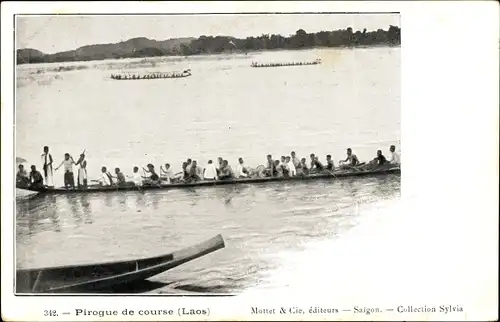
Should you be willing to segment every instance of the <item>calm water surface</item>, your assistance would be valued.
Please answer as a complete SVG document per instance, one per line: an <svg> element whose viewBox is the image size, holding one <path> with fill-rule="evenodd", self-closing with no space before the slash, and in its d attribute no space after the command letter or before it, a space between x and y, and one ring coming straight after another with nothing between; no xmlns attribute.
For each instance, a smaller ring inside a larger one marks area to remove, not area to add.
<svg viewBox="0 0 500 322"><path fill-rule="evenodd" d="M97 177L101 166L120 167L129 175L134 165L171 163L176 171L188 156L203 164L222 155L234 166L241 155L249 165L263 164L267 153L280 156L295 150L299 156L332 154L335 161L344 157L346 148L350 146L362 161L373 158L378 148L388 154L389 144L400 144L400 50L394 48L317 50L263 53L252 55L225 55L184 58L163 58L20 66L17 79L16 154L39 166L42 147L49 144L57 165L66 151L77 156L85 147L87 154L89 178ZM282 254L303 254L311 242L331 241L340 238L360 222L378 214L380 207L394 207L400 196L400 176L234 186L165 191L94 194L70 196L41 196L17 202L17 265L24 267L72 264L151 256L182 248L222 233L226 241L226 248L151 279L163 283L171 283L168 287L155 288L150 292L167 292L171 289L211 292L239 292L262 284L279 287L273 276L283 265ZM181 79L128 81L109 80L110 73L125 70L138 72L179 70L190 67L194 76ZM249 68L251 61L298 61L322 58L323 65L285 68ZM58 172L55 179L57 185L63 184L62 173ZM64 65L68 71L53 70Z"/></svg>

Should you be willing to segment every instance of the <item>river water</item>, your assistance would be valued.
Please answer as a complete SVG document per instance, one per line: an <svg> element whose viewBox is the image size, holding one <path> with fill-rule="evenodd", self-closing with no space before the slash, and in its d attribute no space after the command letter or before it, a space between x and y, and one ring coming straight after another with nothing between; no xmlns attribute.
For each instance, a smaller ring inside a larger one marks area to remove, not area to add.
<svg viewBox="0 0 500 322"><path fill-rule="evenodd" d="M301 51L283 51L236 55L155 58L55 64L24 65L17 67L16 154L40 168L42 147L48 144L57 166L66 151L76 156L86 148L89 178L96 178L101 166L119 167L128 175L134 165L171 163L176 172L188 156L202 164L221 155L234 166L241 155L250 166L264 164L266 154L287 155L293 150L302 158L314 152L323 158L330 153L335 161L345 157L345 149L350 146L361 160L372 159L380 148L387 156L389 144L400 146L400 48L373 48L369 49L320 49ZM241 292L258 287L283 288L282 273L296 269L303 262L283 259L298 257L322 261L309 247L321 243L336 243L355 227L397 207L400 195L400 176L289 183L277 183L163 191L93 194L70 196L41 196L17 201L16 230L16 260L19 267L63 265L151 256L186 247L221 233L226 240L226 248L151 279L159 283L144 291L156 293L179 291L215 292ZM115 81L108 76L116 72L177 71L187 68L192 70L192 77L179 79ZM324 63L314 66L271 68L249 68L251 62L303 61L321 58ZM62 172L55 172L55 185L63 184Z"/></svg>

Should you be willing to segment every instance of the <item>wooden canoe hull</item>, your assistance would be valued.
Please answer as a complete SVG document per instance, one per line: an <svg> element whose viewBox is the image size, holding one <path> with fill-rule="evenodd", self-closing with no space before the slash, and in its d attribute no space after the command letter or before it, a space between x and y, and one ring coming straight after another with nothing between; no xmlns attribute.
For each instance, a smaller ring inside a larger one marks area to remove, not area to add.
<svg viewBox="0 0 500 322"><path fill-rule="evenodd" d="M203 181L191 183L185 183L149 185L143 185L140 190L177 189L201 187L210 187L223 185L242 184L253 184L273 182L284 182L305 181L322 179L326 180L357 177L388 175L392 174L395 175L400 175L400 167L396 168L388 168L371 171L336 171L332 173L321 174L305 176L283 177L274 177L254 178L229 180ZM18 188L48 194L82 193L99 192L128 191L139 191L137 187L129 185L125 186L115 186L111 187L95 186L91 186L86 189L75 189L55 188L51 189L45 188L38 189L30 188Z"/></svg>
<svg viewBox="0 0 500 322"><path fill-rule="evenodd" d="M190 74L183 74L185 75L171 76L172 75L161 77L155 77L145 78L141 77L131 78L121 78L111 77L111 79L116 80L143 80L162 79L173 79L190 77L192 75Z"/></svg>
<svg viewBox="0 0 500 322"><path fill-rule="evenodd" d="M260 65L251 65L251 67L257 68L261 68L280 67L287 67L304 66L319 65L320 63L313 62L313 63L294 64L278 64Z"/></svg>
<svg viewBox="0 0 500 322"><path fill-rule="evenodd" d="M82 293L96 291L118 285L147 279L151 277L190 261L208 254L225 247L224 240L220 234L202 243L169 254L142 259L86 265L64 266L60 267L33 269L19 269L16 273L16 293L71 293L78 292Z"/></svg>
<svg viewBox="0 0 500 322"><path fill-rule="evenodd" d="M275 63L253 63L252 62L251 67L259 68L272 67L284 67L299 66L303 66L316 65L321 64L321 60L319 58L318 60L312 61L301 62Z"/></svg>

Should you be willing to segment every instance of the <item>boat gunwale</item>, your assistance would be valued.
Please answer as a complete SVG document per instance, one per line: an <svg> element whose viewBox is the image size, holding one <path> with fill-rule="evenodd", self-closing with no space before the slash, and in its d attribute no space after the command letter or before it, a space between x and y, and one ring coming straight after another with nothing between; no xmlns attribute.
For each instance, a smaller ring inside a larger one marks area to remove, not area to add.
<svg viewBox="0 0 500 322"><path fill-rule="evenodd" d="M318 65L322 63L307 63L305 64L299 64L281 65L251 65L251 67L258 68L275 67L290 67L301 66L305 66Z"/></svg>
<svg viewBox="0 0 500 322"><path fill-rule="evenodd" d="M83 267L100 266L107 266L121 264L144 261L150 260L171 255L175 256L175 254L185 251L188 249L202 246L206 244L212 243L217 244L222 244L222 248L226 247L225 246L225 242L222 234L219 234L206 240L178 250L172 252L144 258L136 259L115 260L115 261L96 263L85 263L73 265L64 265L49 267L22 268L16 268L16 272L29 273L39 271L46 271L62 269L75 269ZM165 262L154 266L163 265L170 262L176 261L175 257L173 259L165 261Z"/></svg>
<svg viewBox="0 0 500 322"><path fill-rule="evenodd" d="M185 78L193 75L187 75L185 76L180 76L170 77L166 77L148 78L112 78L110 79L117 80L147 80L164 79L168 79Z"/></svg>
<svg viewBox="0 0 500 322"><path fill-rule="evenodd" d="M132 271L100 278L93 280L75 283L52 288L48 288L45 292L47 293L54 292L58 292L66 290L70 290L82 286L90 284L101 283L115 279L118 277L122 278L140 274L144 274L153 271L153 274L148 277L150 277L174 268L192 260L193 260L226 247L224 241L220 234L208 240L195 245L190 246L172 253L173 254L192 248L196 248L205 244L211 243L213 239L221 238L219 240L209 247L205 247L200 251L196 251L195 253L175 259L167 261L163 263L144 268L136 271ZM167 267L163 270L161 270L157 273L154 272L165 267Z"/></svg>
<svg viewBox="0 0 500 322"><path fill-rule="evenodd" d="M117 278L125 278L132 277L135 275L146 275L147 277L139 278L142 280L148 279L150 277L157 275L191 261L209 254L225 247L225 243L221 234L220 234L205 241L182 249L170 254L174 254L195 248L203 247L204 248L175 259L167 261L166 262L144 268L139 270L126 272L118 274L70 284L44 289L43 291L21 292L16 292L16 294L52 293L57 293L66 292L71 293L71 289L76 290L87 285L94 285L98 283L105 283ZM118 283L119 284L128 283L129 281ZM16 289L17 287L17 277L16 279ZM209 246L203 246L209 243Z"/></svg>
<svg viewBox="0 0 500 322"><path fill-rule="evenodd" d="M78 193L87 193L129 191L181 189L186 188L217 186L239 184L251 184L272 182L303 181L322 179L329 179L342 178L357 177L375 175L379 175L400 174L401 167L392 167L394 168L381 169L369 171L364 170L358 171L336 171L329 173L325 173L309 175L299 175L292 177L265 177L247 178L228 180L216 180L218 181L205 180L197 182L189 183L159 184L145 184L140 187L131 185L121 186L91 186L86 189L67 189L63 187L53 188L43 188L39 189L35 188L16 187L16 188L29 191L37 192L41 194L55 194Z"/></svg>

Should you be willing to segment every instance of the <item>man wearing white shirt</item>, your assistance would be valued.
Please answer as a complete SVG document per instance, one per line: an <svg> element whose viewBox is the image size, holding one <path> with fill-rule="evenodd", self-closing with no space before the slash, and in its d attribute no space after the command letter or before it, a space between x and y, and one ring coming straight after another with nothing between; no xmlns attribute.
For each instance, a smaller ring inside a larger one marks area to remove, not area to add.
<svg viewBox="0 0 500 322"><path fill-rule="evenodd" d="M139 169L136 165L133 169L133 174L130 178L133 180L131 181L134 185L139 187L143 185L143 177L140 175L139 170Z"/></svg>
<svg viewBox="0 0 500 322"><path fill-rule="evenodd" d="M248 177L248 172L245 167L243 159L240 157L238 160L239 162L236 169L236 177L239 178L243 177L244 178Z"/></svg>
<svg viewBox="0 0 500 322"><path fill-rule="evenodd" d="M212 160L209 160L207 165L204 170L203 176L204 180L217 180L217 171L215 166L212 162Z"/></svg>
<svg viewBox="0 0 500 322"><path fill-rule="evenodd" d="M55 168L56 171L62 166L64 165L64 184L66 188L75 188L74 179L73 168L73 164L76 164L75 163L72 157L71 157L69 153L65 153L65 157L61 164Z"/></svg>
<svg viewBox="0 0 500 322"><path fill-rule="evenodd" d="M285 160L286 165L287 164L289 171L289 175L291 176L295 176L296 174L296 168L293 162L291 162L291 157L287 156Z"/></svg>
<svg viewBox="0 0 500 322"><path fill-rule="evenodd" d="M280 167L284 167L285 162L286 158L285 156L281 156L281 158L279 164Z"/></svg>
<svg viewBox="0 0 500 322"><path fill-rule="evenodd" d="M103 166L101 169L101 175L100 177L97 181L103 186L111 186L112 184L112 182L111 175L107 172L107 168Z"/></svg>
<svg viewBox="0 0 500 322"><path fill-rule="evenodd" d="M292 151L291 154L291 160L295 168L297 168L300 164L300 160L296 155L295 151Z"/></svg>
<svg viewBox="0 0 500 322"><path fill-rule="evenodd" d="M401 163L401 159L399 153L398 154L395 150L395 146L393 145L390 146L390 151L392 154L392 156L390 162L391 164L395 164L400 165Z"/></svg>
<svg viewBox="0 0 500 322"><path fill-rule="evenodd" d="M174 174L171 168L169 163L166 163L165 166L165 171L160 165L160 173L166 175L161 177L161 178L165 180L170 184L171 182L171 180L174 176Z"/></svg>

